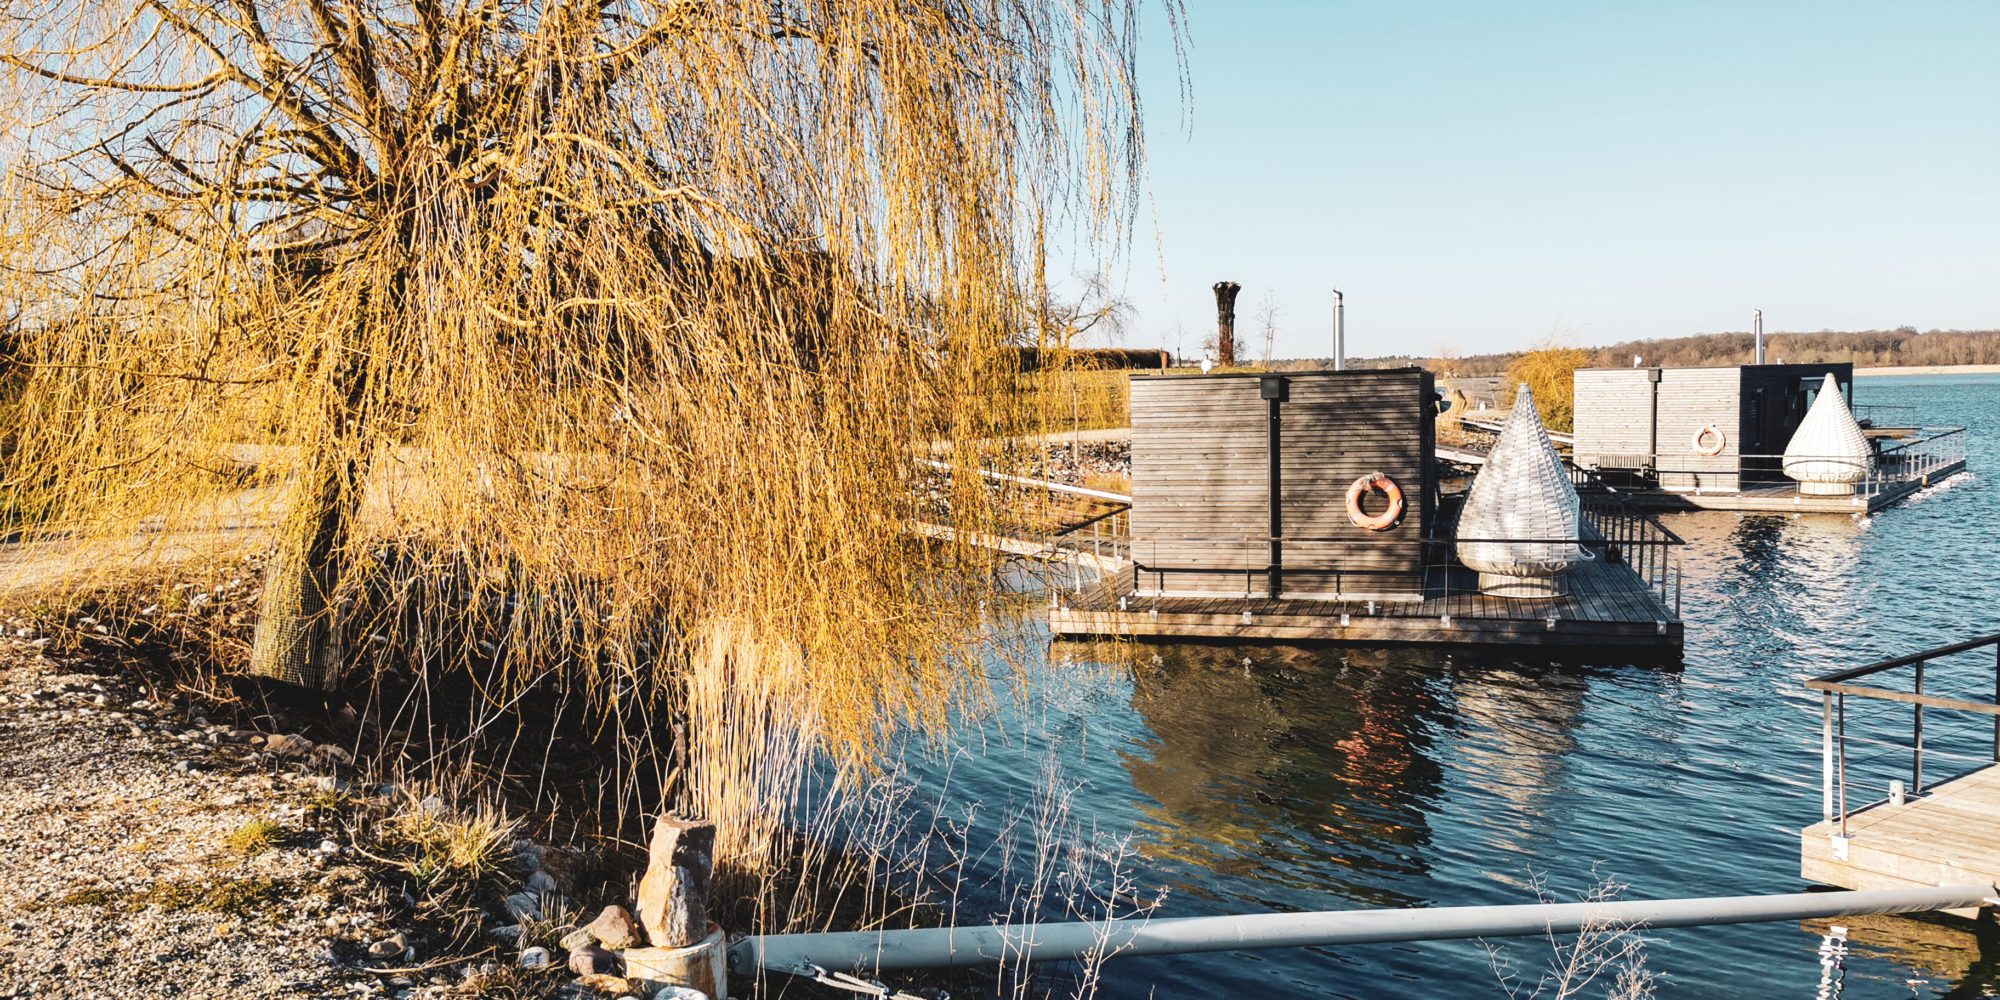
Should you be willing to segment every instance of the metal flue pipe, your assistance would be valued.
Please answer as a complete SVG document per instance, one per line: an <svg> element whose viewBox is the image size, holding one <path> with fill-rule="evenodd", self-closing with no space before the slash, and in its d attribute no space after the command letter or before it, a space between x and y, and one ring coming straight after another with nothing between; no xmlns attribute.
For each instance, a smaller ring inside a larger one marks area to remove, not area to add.
<svg viewBox="0 0 2000 1000"><path fill-rule="evenodd" d="M1765 354L1763 330L1763 320L1761 308L1753 309L1754 317L1753 321L1754 339L1754 364L1761 365L1765 364Z"/></svg>
<svg viewBox="0 0 2000 1000"><path fill-rule="evenodd" d="M1333 292L1336 298L1333 335L1333 371L1345 371L1344 332L1344 295L1340 289L1334 287Z"/></svg>
<svg viewBox="0 0 2000 1000"><path fill-rule="evenodd" d="M1083 960L1090 958L1576 933L1585 929L1664 928L1798 920L1859 915L1977 908L1995 902L1996 888L1990 885L1959 885L1946 887L1654 900L1362 910L1082 922L779 935L744 938L730 949L732 974L749 976L760 971L809 975L820 969L878 971L995 965L1002 962Z"/></svg>

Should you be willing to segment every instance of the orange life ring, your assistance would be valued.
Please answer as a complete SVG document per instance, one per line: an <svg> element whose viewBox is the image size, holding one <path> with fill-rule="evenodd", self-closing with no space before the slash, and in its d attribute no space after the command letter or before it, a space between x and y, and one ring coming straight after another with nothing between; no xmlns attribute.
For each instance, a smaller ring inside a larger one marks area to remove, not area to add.
<svg viewBox="0 0 2000 1000"><path fill-rule="evenodd" d="M1728 446L1727 436L1720 428L1713 424L1709 424L1698 430L1691 440L1691 445L1697 454L1706 457L1719 456ZM1714 441L1713 445L1704 445L1703 441L1712 435Z"/></svg>
<svg viewBox="0 0 2000 1000"><path fill-rule="evenodd" d="M1359 477L1347 488L1345 503L1347 515L1354 525L1372 531L1385 531L1396 525L1404 515L1405 507L1403 492L1393 480L1380 471ZM1388 497L1388 504L1380 515L1368 515L1362 508L1362 497L1378 489Z"/></svg>

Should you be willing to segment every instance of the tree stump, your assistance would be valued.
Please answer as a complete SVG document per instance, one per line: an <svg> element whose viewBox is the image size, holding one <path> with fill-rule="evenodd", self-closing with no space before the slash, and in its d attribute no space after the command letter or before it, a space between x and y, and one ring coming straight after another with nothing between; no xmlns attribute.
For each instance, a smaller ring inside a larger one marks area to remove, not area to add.
<svg viewBox="0 0 2000 1000"><path fill-rule="evenodd" d="M702 941L708 932L707 906L710 890L716 829L713 823L664 815L658 819L649 848L649 863L638 890L638 916L650 943L659 948L685 948Z"/></svg>
<svg viewBox="0 0 2000 1000"><path fill-rule="evenodd" d="M1241 288L1240 284L1230 281L1221 281L1212 286L1216 299L1218 319L1217 346L1217 363L1224 368L1236 365L1235 336L1235 303Z"/></svg>

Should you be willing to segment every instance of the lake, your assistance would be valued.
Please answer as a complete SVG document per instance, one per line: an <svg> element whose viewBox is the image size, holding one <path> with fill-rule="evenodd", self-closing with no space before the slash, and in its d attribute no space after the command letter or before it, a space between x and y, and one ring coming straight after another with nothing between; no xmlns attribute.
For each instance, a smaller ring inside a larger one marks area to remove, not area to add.
<svg viewBox="0 0 2000 1000"><path fill-rule="evenodd" d="M1664 518L1684 539L1686 656L1679 670L1607 660L1581 663L1422 649L1143 648L1138 669L1080 668L1043 653L1002 708L968 721L951 746L906 754L915 800L965 826L967 894L960 911L979 918L1014 904L1037 854L1010 819L1061 805L1091 843L1130 848L1117 865L1121 899L1164 897L1157 915L1533 902L1536 883L1565 900L1611 878L1629 899L1800 891L1798 830L1819 819L1819 699L1801 687L1805 677L2000 629L2000 495L1989 478L2000 474L2000 375L1860 379L1856 401L1916 405L1924 423L1970 426L1970 472L1868 519L1695 513ZM1844 971L1821 965L1822 927L1778 924L1650 932L1647 962L1664 997L1991 995L2000 982L2000 952L1959 925L1907 918L1855 919ZM1106 965L1102 996L1435 997L1504 996L1485 947L1471 941L1118 960ZM1931 719L1936 746L1979 754L1992 738L1984 720ZM1529 987L1550 955L1547 941L1494 941ZM1908 755L1889 746L1855 759L1857 781L1896 776ZM1990 650L1955 681L1934 670L1933 685L1973 692L1992 683ZM1855 727L1893 741L1908 713L1856 711ZM1050 867L1090 867L1101 894L1113 860L1103 851L1060 857Z"/></svg>

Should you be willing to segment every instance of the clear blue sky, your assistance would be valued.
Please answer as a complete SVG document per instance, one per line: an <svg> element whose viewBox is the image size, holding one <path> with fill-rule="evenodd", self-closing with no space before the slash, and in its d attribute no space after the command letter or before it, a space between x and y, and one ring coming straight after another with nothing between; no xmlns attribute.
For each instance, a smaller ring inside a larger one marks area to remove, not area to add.
<svg viewBox="0 0 2000 1000"><path fill-rule="evenodd" d="M1189 0L1190 104L1180 102L1165 25L1155 10L1144 44L1150 178L1135 243L1113 273L1136 311L1124 343L1173 347L1177 322L1191 354L1214 325L1213 281L1240 281L1239 339L1258 345L1256 310L1267 293L1279 304L1278 357L1328 354L1332 285L1346 291L1350 356L1521 348L1557 331L1573 344L1746 328L1753 305L1765 309L1767 330L2000 327L2000 2L1914 3L1243 3Z"/></svg>

